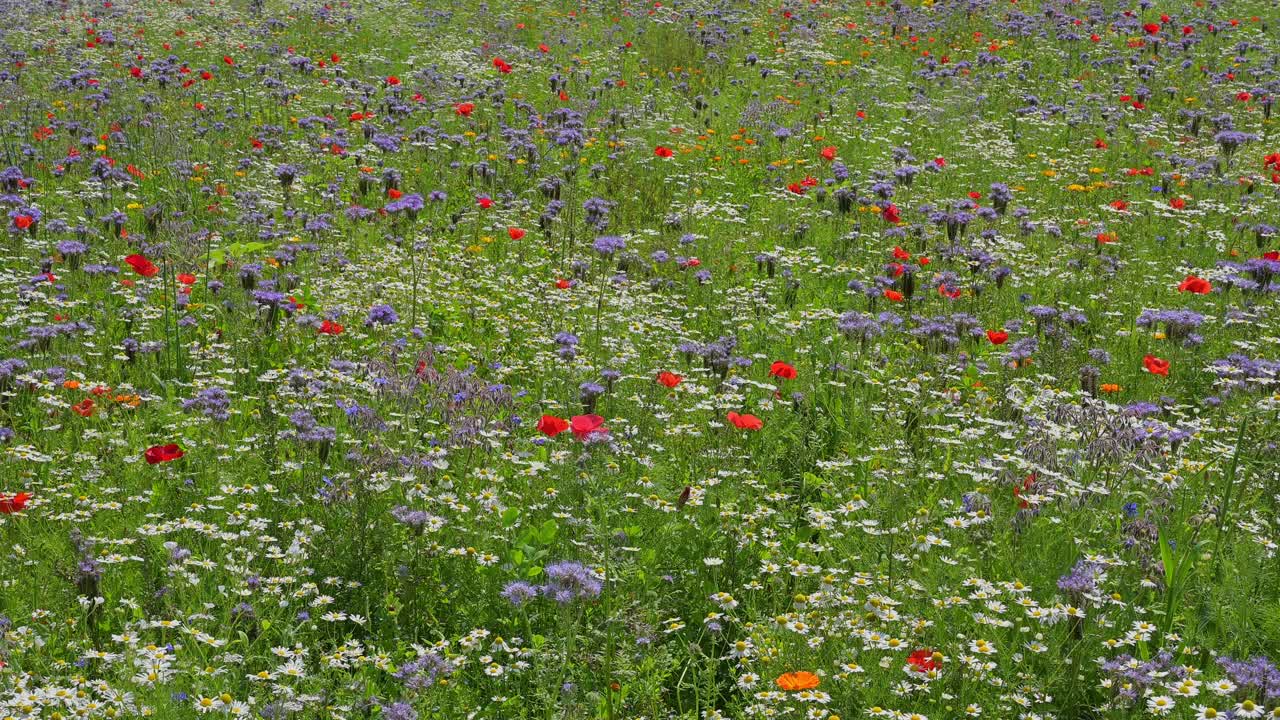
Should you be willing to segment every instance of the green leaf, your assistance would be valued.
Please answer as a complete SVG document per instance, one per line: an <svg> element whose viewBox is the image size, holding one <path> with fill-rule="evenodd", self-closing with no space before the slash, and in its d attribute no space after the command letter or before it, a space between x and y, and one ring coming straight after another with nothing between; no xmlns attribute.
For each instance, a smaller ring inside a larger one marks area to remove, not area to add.
<svg viewBox="0 0 1280 720"><path fill-rule="evenodd" d="M505 526L509 527L513 526L520 515L520 511L519 508L513 507L509 507L502 513L501 518L502 521Z"/></svg>
<svg viewBox="0 0 1280 720"><path fill-rule="evenodd" d="M1158 541L1160 548L1162 562L1164 566L1166 585L1166 592L1173 592L1176 570L1174 563L1173 551L1168 542L1168 539L1163 530L1158 530Z"/></svg>
<svg viewBox="0 0 1280 720"><path fill-rule="evenodd" d="M536 535L538 543L544 545L548 545L553 542L558 532L558 525L554 520L549 519L540 526Z"/></svg>

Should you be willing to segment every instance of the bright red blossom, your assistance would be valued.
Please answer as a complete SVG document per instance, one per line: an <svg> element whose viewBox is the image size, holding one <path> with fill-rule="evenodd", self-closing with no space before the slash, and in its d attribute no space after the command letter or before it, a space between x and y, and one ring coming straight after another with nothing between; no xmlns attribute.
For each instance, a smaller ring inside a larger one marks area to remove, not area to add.
<svg viewBox="0 0 1280 720"><path fill-rule="evenodd" d="M126 257L124 260L136 273L144 277L149 278L154 276L159 272L159 268L146 258L139 254L134 254Z"/></svg>
<svg viewBox="0 0 1280 720"><path fill-rule="evenodd" d="M573 416L570 421L569 428L577 439L582 440L588 439L591 435L607 433L607 429L603 427L604 418L598 415L590 414L592 415L583 415Z"/></svg>
<svg viewBox="0 0 1280 720"><path fill-rule="evenodd" d="M0 514L11 514L23 511L27 505L32 496L28 493L24 492L20 492L12 496L8 495L0 494Z"/></svg>
<svg viewBox="0 0 1280 720"><path fill-rule="evenodd" d="M1178 292L1189 292L1197 294L1209 294L1212 290L1212 286L1209 281L1194 275L1188 275L1186 279L1178 285Z"/></svg>
<svg viewBox="0 0 1280 720"><path fill-rule="evenodd" d="M929 649L918 649L909 655L907 661L910 666L915 670L919 672L924 672L936 669L938 664L933 660L933 651Z"/></svg>
<svg viewBox="0 0 1280 720"><path fill-rule="evenodd" d="M168 444L161 446L154 446L145 450L144 457L148 464L157 464L164 463L179 459L186 454L177 444Z"/></svg>
<svg viewBox="0 0 1280 720"><path fill-rule="evenodd" d="M1170 366L1170 361L1148 354L1143 359L1143 363L1146 370L1153 375L1158 375L1164 377L1168 377Z"/></svg>
<svg viewBox="0 0 1280 720"><path fill-rule="evenodd" d="M759 418L753 415L747 414L740 414L734 411L730 411L727 415L727 420L737 428L742 430L757 431L763 429L763 421Z"/></svg>
<svg viewBox="0 0 1280 720"><path fill-rule="evenodd" d="M797 376L797 371L793 366L783 361L775 361L771 366L769 372L770 376L786 380L794 380Z"/></svg>
<svg viewBox="0 0 1280 720"><path fill-rule="evenodd" d="M570 424L567 420L551 415L543 415L536 426L538 431L549 437L553 437L569 429Z"/></svg>

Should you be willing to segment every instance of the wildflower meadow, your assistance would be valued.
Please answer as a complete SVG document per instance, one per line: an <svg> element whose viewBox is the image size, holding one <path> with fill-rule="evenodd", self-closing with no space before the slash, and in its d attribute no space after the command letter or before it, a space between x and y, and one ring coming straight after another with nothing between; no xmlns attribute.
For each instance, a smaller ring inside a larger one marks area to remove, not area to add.
<svg viewBox="0 0 1280 720"><path fill-rule="evenodd" d="M0 720L259 718L266 720L744 719L1076 720L1280 718L1280 5L1263 0L0 0Z"/></svg>

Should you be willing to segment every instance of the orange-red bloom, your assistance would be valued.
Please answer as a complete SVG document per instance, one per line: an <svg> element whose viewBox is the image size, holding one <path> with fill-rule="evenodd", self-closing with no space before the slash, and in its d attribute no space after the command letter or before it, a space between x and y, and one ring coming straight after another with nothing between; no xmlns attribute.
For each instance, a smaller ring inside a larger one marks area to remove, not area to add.
<svg viewBox="0 0 1280 720"><path fill-rule="evenodd" d="M179 459L186 454L177 444L168 444L161 446L154 446L145 450L144 457L148 464L158 464L168 462Z"/></svg>
<svg viewBox="0 0 1280 720"><path fill-rule="evenodd" d="M1212 290L1211 282L1193 275L1188 275L1186 279L1176 288L1181 292L1189 292L1199 294L1209 294Z"/></svg>
<svg viewBox="0 0 1280 720"><path fill-rule="evenodd" d="M744 430L757 431L763 429L763 421L759 418L753 415L747 414L740 414L734 411L730 411L727 415L727 420L738 429Z"/></svg>
<svg viewBox="0 0 1280 720"><path fill-rule="evenodd" d="M680 384L683 380L682 376L666 371L658 373L657 380L658 383L668 388L673 388Z"/></svg>
<svg viewBox="0 0 1280 720"><path fill-rule="evenodd" d="M933 651L929 649L919 649L910 654L907 661L916 671L923 672L936 669L938 664L933 660Z"/></svg>
<svg viewBox="0 0 1280 720"><path fill-rule="evenodd" d="M585 440L593 434L602 433L608 433L607 429L603 427L604 419L602 416L592 414L590 415L583 415L573 416L570 421L570 429L576 438L580 440Z"/></svg>
<svg viewBox="0 0 1280 720"><path fill-rule="evenodd" d="M1167 377L1169 373L1170 365L1169 361L1149 354L1143 357L1144 368L1152 374Z"/></svg>
<svg viewBox="0 0 1280 720"><path fill-rule="evenodd" d="M820 678L812 672L804 671L788 672L778 677L775 682L782 690L790 692L796 691L809 690L818 687L820 683Z"/></svg>
<svg viewBox="0 0 1280 720"><path fill-rule="evenodd" d="M141 254L134 254L126 257L125 261L137 274L149 278L155 276L159 271L158 267Z"/></svg>
<svg viewBox="0 0 1280 720"><path fill-rule="evenodd" d="M776 361L770 366L769 375L775 377L786 380L792 380L796 378L798 374L794 366L782 361Z"/></svg>
<svg viewBox="0 0 1280 720"><path fill-rule="evenodd" d="M32 496L28 493L24 492L20 492L11 496L0 494L0 514L10 514L23 511L27 505Z"/></svg>
<svg viewBox="0 0 1280 720"><path fill-rule="evenodd" d="M555 416L547 415L543 415L536 426L538 431L549 437L553 437L569 429L570 425L569 421Z"/></svg>

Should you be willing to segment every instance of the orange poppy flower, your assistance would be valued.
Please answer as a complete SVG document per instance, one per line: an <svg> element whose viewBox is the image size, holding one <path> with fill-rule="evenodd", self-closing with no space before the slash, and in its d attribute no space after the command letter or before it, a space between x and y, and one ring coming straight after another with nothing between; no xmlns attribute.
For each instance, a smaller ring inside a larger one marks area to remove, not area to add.
<svg viewBox="0 0 1280 720"><path fill-rule="evenodd" d="M820 684L820 678L813 673L807 671L787 672L776 679L776 683L783 691L796 691L807 690L815 688Z"/></svg>

